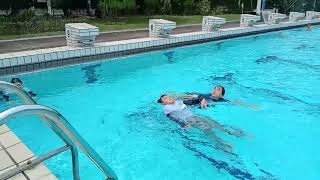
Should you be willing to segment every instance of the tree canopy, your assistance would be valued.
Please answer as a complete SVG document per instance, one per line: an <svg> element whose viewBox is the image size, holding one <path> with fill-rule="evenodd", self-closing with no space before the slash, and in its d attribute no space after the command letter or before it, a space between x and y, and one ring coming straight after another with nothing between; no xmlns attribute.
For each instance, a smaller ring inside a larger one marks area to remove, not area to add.
<svg viewBox="0 0 320 180"><path fill-rule="evenodd" d="M88 2L90 2L90 6L95 9L102 11L107 15L119 15L138 14L142 15L161 14L186 15L208 13L212 14L227 13L241 13L241 6L244 5L244 12L252 12L256 7L257 0L51 0L53 8L68 10L66 9L85 9L89 7ZM279 12L286 13L293 11L299 11L303 12L309 10L320 10L320 0L266 0L266 8L278 8ZM32 6L39 7L45 7L46 3L42 1L42 3L37 0L1 0L0 9L11 9L14 11L21 9L27 9Z"/></svg>

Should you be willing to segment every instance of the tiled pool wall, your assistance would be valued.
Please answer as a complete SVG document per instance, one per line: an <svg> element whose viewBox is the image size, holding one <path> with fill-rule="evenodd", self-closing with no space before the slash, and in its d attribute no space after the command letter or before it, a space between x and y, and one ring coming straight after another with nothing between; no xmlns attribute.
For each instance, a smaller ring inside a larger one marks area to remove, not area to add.
<svg viewBox="0 0 320 180"><path fill-rule="evenodd" d="M0 76L32 71L76 64L100 60L104 59L108 59L151 51L164 49L200 43L238 37L288 29L306 26L307 24L320 25L320 19L310 21L286 22L274 25L267 25L263 24L252 27L241 27L221 29L219 31L211 32L195 32L172 35L168 38L144 38L98 43L93 46L80 48L67 46L52 48L3 54L0 54Z"/></svg>

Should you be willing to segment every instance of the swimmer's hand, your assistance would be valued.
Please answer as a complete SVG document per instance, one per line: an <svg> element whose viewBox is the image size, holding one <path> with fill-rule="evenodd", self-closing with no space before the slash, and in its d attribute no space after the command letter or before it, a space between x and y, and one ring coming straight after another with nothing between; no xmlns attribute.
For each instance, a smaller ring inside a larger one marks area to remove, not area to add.
<svg viewBox="0 0 320 180"><path fill-rule="evenodd" d="M216 107L213 105L207 105L207 107ZM198 109L202 109L199 105Z"/></svg>
<svg viewBox="0 0 320 180"><path fill-rule="evenodd" d="M29 91L28 94L32 97L36 97L37 95L37 94L31 91Z"/></svg>
<svg viewBox="0 0 320 180"><path fill-rule="evenodd" d="M7 102L11 101L9 99L9 96L8 95L4 95L2 96L3 100L3 101Z"/></svg>
<svg viewBox="0 0 320 180"><path fill-rule="evenodd" d="M208 108L207 101L204 99L202 99L200 105L201 108L204 109Z"/></svg>

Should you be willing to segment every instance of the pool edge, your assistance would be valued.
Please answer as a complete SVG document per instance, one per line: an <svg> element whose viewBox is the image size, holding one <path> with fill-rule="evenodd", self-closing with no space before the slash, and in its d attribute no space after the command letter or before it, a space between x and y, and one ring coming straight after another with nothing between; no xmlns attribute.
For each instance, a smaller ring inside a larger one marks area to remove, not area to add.
<svg viewBox="0 0 320 180"><path fill-rule="evenodd" d="M9 171L24 164L26 164L36 157L33 153L16 135L7 125L2 125L0 128L0 154L2 158L0 160L1 166L0 171L0 175ZM30 180L41 179L53 180L57 180L57 177L42 163L32 168L22 172L8 179Z"/></svg>
<svg viewBox="0 0 320 180"><path fill-rule="evenodd" d="M309 24L316 25L320 25L320 20L313 21L305 21L298 24L291 23L274 25L269 25L265 26L266 28L257 29L255 28L248 28L238 29L237 32L228 32L226 28L225 31L218 31L219 34L211 37L206 38L205 36L205 32L198 32L179 34L182 35L187 34L185 39L185 41L178 42L178 40L172 43L170 38L166 39L161 39L151 40L149 41L166 41L162 45L160 42L157 46L155 42L152 46L146 47L142 47L144 42L135 42L136 48L123 50L119 49L123 45L129 46L130 43L124 44L117 44L118 51L103 53L97 53L97 49L94 50L95 53L88 53L91 55L87 55L87 53L81 54L80 51L85 51L87 50L92 51L92 49L97 48L102 52L102 47L96 47L77 49L74 51L79 51L79 56L75 57L69 57L65 58L63 54L59 59L60 51L55 53L56 58L48 61L40 61L38 56L41 55L44 59L46 54L32 55L19 57L17 56L1 58L0 54L0 61L4 66L5 60L10 65L2 68L0 65L0 77L3 76L32 72L42 70L54 68L74 65L103 60L108 60L121 57L149 52L154 51L186 46L191 45L217 41L236 38L265 33L291 29L303 27ZM19 65L19 58L22 58L23 64ZM198 37L205 37L203 38L198 39L191 37L193 35ZM36 56L37 61L35 62L32 61L33 56ZM113 42L106 42L111 44L109 48L110 51ZM26 56L31 62L26 63ZM148 39L148 38L135 39L135 40ZM229 31L233 31L233 28L229 28ZM175 38L180 38L177 36L172 36ZM9 62L14 60L15 63ZM50 54L50 58L52 58L52 54ZM66 51L69 53L72 51Z"/></svg>

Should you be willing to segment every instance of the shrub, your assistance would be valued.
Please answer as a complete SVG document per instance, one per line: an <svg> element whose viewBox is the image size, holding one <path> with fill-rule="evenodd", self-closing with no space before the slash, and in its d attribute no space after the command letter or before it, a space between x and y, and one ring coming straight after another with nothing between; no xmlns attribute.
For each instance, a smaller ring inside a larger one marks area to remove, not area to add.
<svg viewBox="0 0 320 180"><path fill-rule="evenodd" d="M18 21L23 22L30 21L34 16L35 18L35 15L33 11L31 10L23 10L16 16L17 20Z"/></svg>
<svg viewBox="0 0 320 180"><path fill-rule="evenodd" d="M210 8L211 2L208 0L201 0L199 4L199 8L201 16L202 15L206 15L210 14L211 6Z"/></svg>
<svg viewBox="0 0 320 180"><path fill-rule="evenodd" d="M211 14L218 15L224 14L222 13L225 11L225 7L221 6L217 6L216 8L212 9L212 10Z"/></svg>
<svg viewBox="0 0 320 180"><path fill-rule="evenodd" d="M171 12L172 9L171 0L161 0L161 5L162 5L161 9L161 13L164 14L171 14L172 10Z"/></svg>
<svg viewBox="0 0 320 180"><path fill-rule="evenodd" d="M36 33L47 32L60 31L64 31L65 25L65 23L73 22L73 19L65 19L53 17L46 16L40 17L36 16L32 17L29 21L25 21L26 18L21 18L20 14L19 16L6 19L2 19L2 21L0 24L0 35L14 35L21 34ZM29 16L22 16L24 17L28 17L29 19Z"/></svg>
<svg viewBox="0 0 320 180"><path fill-rule="evenodd" d="M198 9L194 1L195 0L185 0L184 5L184 15L191 15L198 14Z"/></svg>
<svg viewBox="0 0 320 180"><path fill-rule="evenodd" d="M115 16L123 14L125 14L124 12L128 11L135 9L136 3L135 5L135 0L100 0L99 5L98 7L103 11L105 12L103 13L109 16Z"/></svg>
<svg viewBox="0 0 320 180"><path fill-rule="evenodd" d="M144 12L146 15L150 15L158 13L160 8L160 1L158 0L144 0L144 5L145 7Z"/></svg>

